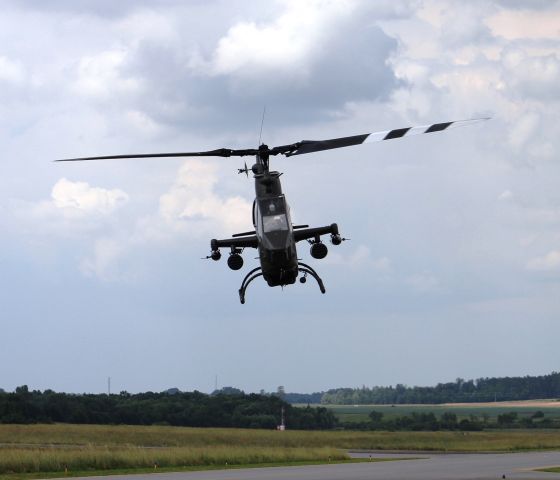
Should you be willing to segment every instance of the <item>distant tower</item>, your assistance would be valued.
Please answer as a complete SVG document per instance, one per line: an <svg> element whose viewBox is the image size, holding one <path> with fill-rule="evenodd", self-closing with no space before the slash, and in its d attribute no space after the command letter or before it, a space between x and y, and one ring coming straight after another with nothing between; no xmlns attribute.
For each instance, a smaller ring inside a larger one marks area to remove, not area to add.
<svg viewBox="0 0 560 480"><path fill-rule="evenodd" d="M108 377L108 395L112 394L111 393L111 377Z"/></svg>
<svg viewBox="0 0 560 480"><path fill-rule="evenodd" d="M277 430L282 431L283 431L286 429L285 422L284 407L282 407L281 410L281 424L277 426Z"/></svg>

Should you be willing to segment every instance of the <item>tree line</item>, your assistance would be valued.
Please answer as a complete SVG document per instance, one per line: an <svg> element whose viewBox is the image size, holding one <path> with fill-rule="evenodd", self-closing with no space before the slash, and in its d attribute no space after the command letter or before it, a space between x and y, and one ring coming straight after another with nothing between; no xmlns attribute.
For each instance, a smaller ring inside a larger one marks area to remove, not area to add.
<svg viewBox="0 0 560 480"><path fill-rule="evenodd" d="M341 388L328 390L322 394L320 403L325 404L435 404L444 403L473 402L508 401L553 398L560 398L560 373L554 372L548 375L536 376L492 378L481 378L474 380L466 380L459 378L454 382L440 383L431 387L410 387L400 384L395 386L383 387Z"/></svg>
<svg viewBox="0 0 560 480"><path fill-rule="evenodd" d="M385 416L382 412L372 411L365 422L339 422L332 411L324 407L294 407L275 395L246 394L237 389L227 388L209 395L199 392L181 392L175 388L161 393L150 392L137 394L123 392L116 394L75 394L59 393L49 390L42 392L37 390L31 391L25 385L12 392L0 392L0 423L54 423L97 424L162 425L200 427L226 427L274 429L281 423L282 410L288 429L313 430L346 429L350 430L421 431L452 430L471 431L487 429L518 428L560 428L560 422L554 418L547 418L541 410L529 416L510 411L491 418L486 414L459 419L456 414L447 412L437 417L434 413L413 412L409 415L397 416L393 415Z"/></svg>
<svg viewBox="0 0 560 480"><path fill-rule="evenodd" d="M13 392L0 392L0 423L49 423L53 422L87 424L163 425L200 427L230 427L275 429L280 423L283 409L287 428L309 430L334 428L337 422L333 413L323 407L296 408L276 396L238 393L234 394L217 393L210 395L199 392L173 392L132 394L125 392L118 394L78 394L58 393L51 390L39 391L30 391L27 386L20 386Z"/></svg>
<svg viewBox="0 0 560 480"><path fill-rule="evenodd" d="M521 428L525 429L536 428L560 428L560 422L554 418L546 418L542 411L537 411L531 415L520 415L516 412L507 412L500 414L495 418L490 418L489 414L477 415L470 414L467 418L459 418L455 413L446 412L438 416L431 412L413 412L409 415L395 416L385 416L383 412L374 411L369 412L368 421L358 422L346 422L339 424L340 428L356 430L407 431L436 431L440 430L463 431L479 431L487 429L510 429Z"/></svg>

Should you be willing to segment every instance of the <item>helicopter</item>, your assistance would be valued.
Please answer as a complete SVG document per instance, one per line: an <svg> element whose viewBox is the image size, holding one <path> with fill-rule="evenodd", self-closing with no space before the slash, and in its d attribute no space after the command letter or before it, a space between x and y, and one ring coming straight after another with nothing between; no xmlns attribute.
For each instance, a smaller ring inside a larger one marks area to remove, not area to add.
<svg viewBox="0 0 560 480"><path fill-rule="evenodd" d="M251 156L255 157L255 162L250 169L244 163L244 168L238 169L238 173L248 175L252 172L255 184L255 197L252 210L252 219L254 230L235 234L227 239L211 239L210 244L210 255L204 258L219 261L222 257L220 248L229 249L228 267L233 270L240 270L244 263L242 254L246 248L253 248L258 250L260 265L246 273L238 292L241 304L245 303L246 290L252 281L262 276L270 287L292 285L298 278L304 284L309 276L315 279L322 294L326 292L322 279L312 267L298 259L297 242L306 241L310 244L310 254L315 259L324 259L328 253L328 247L322 240L323 235L330 235L330 244L337 246L347 239L341 236L337 223L311 228L307 225L294 225L291 220L290 209L282 190L280 179L282 173L270 170L270 157L281 154L287 157L362 144L406 137L406 136L439 132L488 120L489 116L470 119L403 128L324 140L304 140L294 143L270 148L264 143L257 148L243 149L222 148L209 151L118 155L61 159L55 162L143 158L196 157L240 157Z"/></svg>

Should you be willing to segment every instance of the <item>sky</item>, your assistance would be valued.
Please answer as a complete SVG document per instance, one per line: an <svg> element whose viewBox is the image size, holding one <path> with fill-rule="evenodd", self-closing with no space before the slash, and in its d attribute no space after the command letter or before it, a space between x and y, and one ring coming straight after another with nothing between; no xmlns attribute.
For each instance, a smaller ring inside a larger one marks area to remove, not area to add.
<svg viewBox="0 0 560 480"><path fill-rule="evenodd" d="M120 0L4 0L0 7L0 388L10 391L19 385L70 392L105 392L109 376L113 391L213 390L215 385L267 391L314 392L331 388L402 384L427 385L463 378L546 374L559 369L560 300L560 1L304 0L248 1ZM252 229L250 211L255 186L238 172L243 158L117 160L108 162L52 163L54 159L83 156L257 147L263 109L267 107L262 140L271 146L486 116L490 121L445 132L273 160L271 166L279 171L294 223L321 226L336 222L347 240L321 261L310 258L308 244L298 243L299 256L319 271L328 291L322 296L314 282L273 289L256 280L248 289L246 305L239 304L237 291L246 272L257 265L255 250L246 251L244 269L234 273L224 261L200 260L210 253L209 240Z"/></svg>

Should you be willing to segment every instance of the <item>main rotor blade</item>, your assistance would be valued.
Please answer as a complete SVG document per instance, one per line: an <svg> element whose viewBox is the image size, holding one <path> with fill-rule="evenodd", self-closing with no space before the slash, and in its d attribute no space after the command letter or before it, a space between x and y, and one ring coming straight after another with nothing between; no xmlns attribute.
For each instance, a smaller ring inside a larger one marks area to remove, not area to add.
<svg viewBox="0 0 560 480"><path fill-rule="evenodd" d="M469 125L487 120L491 117L480 118L427 125L403 128L371 133L346 137L316 141L304 140L292 145L278 148L285 148L285 150L278 153L283 153L288 156L310 153L324 150L333 149L392 139L401 138L406 136L437 132L461 126Z"/></svg>
<svg viewBox="0 0 560 480"><path fill-rule="evenodd" d="M273 155L283 154L289 156L310 153L324 150L333 149L392 139L401 138L405 136L436 132L446 130L460 126L465 126L487 120L491 117L480 118L396 129L359 135L317 141L305 140L292 144L275 147L271 149L263 145L258 149L246 149L236 150L224 148L209 151L195 152L162 153L144 154L131 154L72 158L55 160L55 162L72 161L106 160L113 159L179 157L223 157L238 156Z"/></svg>
<svg viewBox="0 0 560 480"><path fill-rule="evenodd" d="M256 149L235 150L223 148L209 151L195 152L161 153L147 154L137 154L117 155L103 156L87 157L63 159L55 160L55 162L72 161L106 160L113 159L144 158L180 157L192 157L211 156L224 157L237 156L256 155L259 151Z"/></svg>

